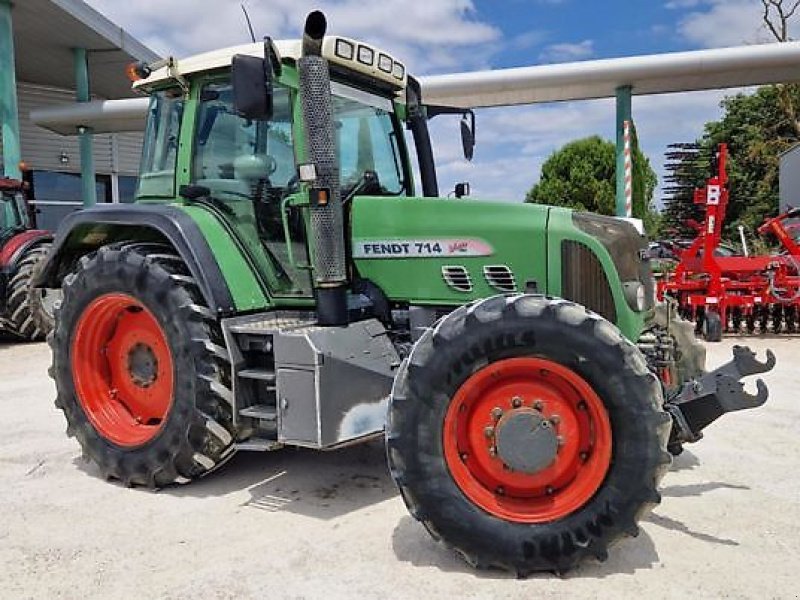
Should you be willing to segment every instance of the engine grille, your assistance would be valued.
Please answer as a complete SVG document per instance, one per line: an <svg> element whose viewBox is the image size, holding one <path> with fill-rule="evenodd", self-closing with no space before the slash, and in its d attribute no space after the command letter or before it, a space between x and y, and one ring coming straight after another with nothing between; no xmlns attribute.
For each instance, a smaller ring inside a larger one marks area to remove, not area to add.
<svg viewBox="0 0 800 600"><path fill-rule="evenodd" d="M483 269L484 276L488 284L495 289L501 292L508 293L512 293L517 291L517 284L513 273L509 267L505 265L486 265Z"/></svg>
<svg viewBox="0 0 800 600"><path fill-rule="evenodd" d="M561 247L562 261L561 273L562 279L562 296L567 299L580 304L599 314L611 322L616 323L617 316L616 309L611 289L605 272L597 256L585 245L579 242L564 240Z"/></svg>
<svg viewBox="0 0 800 600"><path fill-rule="evenodd" d="M442 274L445 281L448 286L460 292L471 292L473 289L473 285L470 274L466 268L462 266L442 266Z"/></svg>

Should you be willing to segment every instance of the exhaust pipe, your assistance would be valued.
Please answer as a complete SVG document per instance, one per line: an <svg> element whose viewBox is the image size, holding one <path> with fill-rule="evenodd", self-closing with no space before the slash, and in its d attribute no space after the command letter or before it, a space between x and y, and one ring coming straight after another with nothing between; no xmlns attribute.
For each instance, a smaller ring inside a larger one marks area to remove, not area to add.
<svg viewBox="0 0 800 600"><path fill-rule="evenodd" d="M327 190L328 202L310 207L314 279L318 322L322 325L345 325L348 321L347 298L347 281L343 213L330 86L330 74L328 61L321 56L322 44L326 30L326 19L321 11L313 11L307 16L302 43L302 55L298 62L299 83L306 139L307 161L315 165L317 177L314 187Z"/></svg>

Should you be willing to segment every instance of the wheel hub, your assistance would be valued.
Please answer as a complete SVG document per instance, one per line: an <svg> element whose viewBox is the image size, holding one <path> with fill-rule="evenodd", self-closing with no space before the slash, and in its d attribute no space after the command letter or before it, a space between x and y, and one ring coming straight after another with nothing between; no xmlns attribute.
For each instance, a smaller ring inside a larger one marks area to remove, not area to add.
<svg viewBox="0 0 800 600"><path fill-rule="evenodd" d="M128 354L128 371L133 383L139 387L144 388L150 387L156 380L158 372L158 361L151 347L141 343L136 343L131 349Z"/></svg>
<svg viewBox="0 0 800 600"><path fill-rule="evenodd" d="M554 427L550 420L546 419L537 411L531 408L520 408L505 414L498 422L495 435L497 454L500 460L512 470L528 474L533 474L543 470L554 463L558 450L558 438Z"/></svg>

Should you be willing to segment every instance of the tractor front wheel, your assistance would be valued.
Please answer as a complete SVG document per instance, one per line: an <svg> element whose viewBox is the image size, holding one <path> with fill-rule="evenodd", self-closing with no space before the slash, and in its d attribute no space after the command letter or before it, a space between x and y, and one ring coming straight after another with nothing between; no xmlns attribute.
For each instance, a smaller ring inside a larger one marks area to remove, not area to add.
<svg viewBox="0 0 800 600"><path fill-rule="evenodd" d="M514 297L494 297L454 311L421 337L398 373L390 402L387 443L390 470L410 511L436 539L441 539L476 567L499 567L523 576L535 571L566 571L588 558L606 559L608 546L623 536L638 534L637 520L660 499L656 486L672 460L666 450L671 418L662 411L662 388L641 354L613 325L581 306L561 300L525 295Z"/></svg>
<svg viewBox="0 0 800 600"><path fill-rule="evenodd" d="M231 417L230 368L216 317L204 305L196 285L182 260L162 245L129 244L108 246L80 260L76 271L66 277L63 284L64 295L51 344L54 356L52 373L59 393L55 404L65 412L69 434L76 436L86 456L98 465L104 476L131 485L158 487L177 482L184 483L217 467L234 452Z"/></svg>

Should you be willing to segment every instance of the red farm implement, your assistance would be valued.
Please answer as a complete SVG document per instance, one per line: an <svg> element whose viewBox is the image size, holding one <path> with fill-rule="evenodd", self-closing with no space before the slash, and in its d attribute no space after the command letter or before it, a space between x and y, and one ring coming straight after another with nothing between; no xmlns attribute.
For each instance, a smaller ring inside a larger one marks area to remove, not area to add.
<svg viewBox="0 0 800 600"><path fill-rule="evenodd" d="M674 271L665 275L658 285L659 299L669 297L677 302L681 315L695 322L708 341L719 341L723 330L738 332L744 326L750 334L758 328L762 332L796 332L798 325L798 307L800 303L800 246L793 236L794 228L788 221L800 217L800 209L794 209L766 221L757 231L762 235L772 234L782 246L778 254L757 256L737 255L728 256L720 247L729 194L726 166L728 155L727 145L721 143L716 154L715 171L707 181L704 188L695 190L693 202L705 208L704 223L696 224L697 236L690 246L681 252Z"/></svg>

